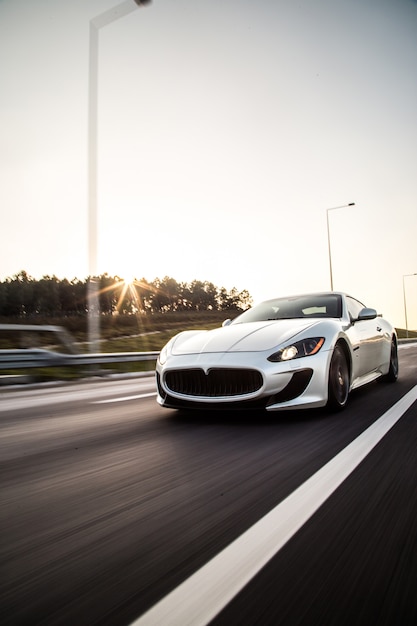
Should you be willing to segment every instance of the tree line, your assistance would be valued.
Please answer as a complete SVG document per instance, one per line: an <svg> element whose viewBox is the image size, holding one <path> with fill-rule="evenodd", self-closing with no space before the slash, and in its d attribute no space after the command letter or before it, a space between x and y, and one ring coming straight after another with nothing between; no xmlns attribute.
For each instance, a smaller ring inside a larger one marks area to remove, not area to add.
<svg viewBox="0 0 417 626"><path fill-rule="evenodd" d="M212 282L195 280L189 283L179 282L169 276L149 282L144 278L127 283L118 276L110 276L106 273L94 278L98 291L100 314L105 315L125 314L123 315L161 313L187 311L243 311L252 305L252 298L247 290L238 291L235 287L228 291L225 287L217 287ZM38 280L30 276L27 272L22 270L17 274L0 282L0 316L11 318L34 317L32 316L55 317L86 316L89 312L89 299L88 294L90 277L83 280L75 279L69 280L47 275Z"/></svg>

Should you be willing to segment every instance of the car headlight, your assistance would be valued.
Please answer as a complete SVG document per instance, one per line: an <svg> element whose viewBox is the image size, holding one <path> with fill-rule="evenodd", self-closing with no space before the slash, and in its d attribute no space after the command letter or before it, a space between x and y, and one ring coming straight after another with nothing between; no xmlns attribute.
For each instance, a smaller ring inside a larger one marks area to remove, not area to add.
<svg viewBox="0 0 417 626"><path fill-rule="evenodd" d="M268 357L268 360L272 362L281 362L316 354L321 348L326 340L322 337L315 337L306 339L290 344Z"/></svg>

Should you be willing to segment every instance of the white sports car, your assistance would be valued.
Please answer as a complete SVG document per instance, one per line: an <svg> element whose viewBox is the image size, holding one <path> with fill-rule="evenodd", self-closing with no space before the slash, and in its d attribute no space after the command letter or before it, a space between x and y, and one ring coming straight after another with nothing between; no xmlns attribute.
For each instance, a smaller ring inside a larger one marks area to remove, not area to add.
<svg viewBox="0 0 417 626"><path fill-rule="evenodd" d="M367 308L357 300L343 293L328 292L273 299L259 304L241 314L232 321L226 320L221 328L207 331L184 331L173 337L161 351L157 362L156 373L159 405L170 408L211 409L256 408L261 407L271 411L328 406L332 409L344 408L351 390L381 377L387 381L396 381L398 374L397 336L395 329L373 309Z"/></svg>

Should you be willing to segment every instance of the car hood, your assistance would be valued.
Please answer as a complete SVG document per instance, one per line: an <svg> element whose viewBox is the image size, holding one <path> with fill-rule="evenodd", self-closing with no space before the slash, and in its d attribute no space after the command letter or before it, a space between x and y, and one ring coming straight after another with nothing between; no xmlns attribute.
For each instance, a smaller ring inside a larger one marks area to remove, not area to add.
<svg viewBox="0 0 417 626"><path fill-rule="evenodd" d="M289 320L280 320L234 324L224 327L208 331L186 332L180 334L174 340L171 353L176 356L188 354L259 351L263 351L274 348L310 327L317 324L317 320L293 319Z"/></svg>

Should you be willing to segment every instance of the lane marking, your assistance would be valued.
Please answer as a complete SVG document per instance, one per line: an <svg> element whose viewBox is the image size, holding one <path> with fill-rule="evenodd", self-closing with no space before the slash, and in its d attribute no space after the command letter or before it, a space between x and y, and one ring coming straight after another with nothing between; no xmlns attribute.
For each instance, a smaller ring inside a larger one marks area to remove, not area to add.
<svg viewBox="0 0 417 626"><path fill-rule="evenodd" d="M104 400L92 401L91 404L101 404L119 402L149 397L155 396L157 395L156 391L151 393L147 393L136 395L128 396L117 398L106 399Z"/></svg>
<svg viewBox="0 0 417 626"><path fill-rule="evenodd" d="M155 624L168 624L172 626L206 626L289 540L296 533L371 451L417 399L417 385L401 399L373 424L276 507L194 574L139 618L132 622L131 626L155 626Z"/></svg>
<svg viewBox="0 0 417 626"><path fill-rule="evenodd" d="M0 414L7 411L46 406L71 402L77 402L82 401L87 404L93 402L95 397L102 398L114 396L115 393L126 393L138 391L138 386L119 382L114 390L114 381L108 384L104 381L100 381L96 386L80 385L63 387L54 387L42 389L28 390L22 389L17 392L7 393L3 396L0 392ZM155 389L155 386L147 383L139 386L139 389Z"/></svg>

